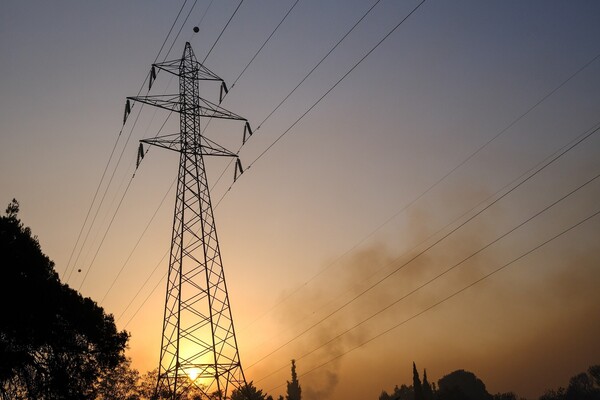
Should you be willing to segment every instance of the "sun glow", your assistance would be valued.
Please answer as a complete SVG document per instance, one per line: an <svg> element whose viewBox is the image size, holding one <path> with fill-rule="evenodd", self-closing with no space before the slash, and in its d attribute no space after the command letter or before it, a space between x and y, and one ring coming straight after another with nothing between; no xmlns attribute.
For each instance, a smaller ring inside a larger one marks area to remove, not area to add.
<svg viewBox="0 0 600 400"><path fill-rule="evenodd" d="M198 368L190 368L185 371L185 372L189 379L194 382L198 377L200 374L200 369Z"/></svg>

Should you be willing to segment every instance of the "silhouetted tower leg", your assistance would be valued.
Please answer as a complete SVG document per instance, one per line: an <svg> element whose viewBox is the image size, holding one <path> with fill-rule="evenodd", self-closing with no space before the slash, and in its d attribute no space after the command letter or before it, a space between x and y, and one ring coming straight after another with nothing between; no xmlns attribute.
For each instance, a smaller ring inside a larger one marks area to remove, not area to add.
<svg viewBox="0 0 600 400"><path fill-rule="evenodd" d="M180 133L146 140L142 142L178 151L180 157L164 315L160 360L156 393L159 398L175 399L192 385L199 387L207 397L214 394L219 399L228 398L232 390L245 386L245 379L241 365L223 269L204 162L204 155L238 157L203 136L200 127L201 118L206 116L246 121L245 119L199 97L199 80L222 80L197 62L190 45L186 43L182 59L153 65L152 75L156 76L155 67L176 74L179 78L179 94L177 102L173 96L155 96L133 97L129 99L180 112Z"/></svg>

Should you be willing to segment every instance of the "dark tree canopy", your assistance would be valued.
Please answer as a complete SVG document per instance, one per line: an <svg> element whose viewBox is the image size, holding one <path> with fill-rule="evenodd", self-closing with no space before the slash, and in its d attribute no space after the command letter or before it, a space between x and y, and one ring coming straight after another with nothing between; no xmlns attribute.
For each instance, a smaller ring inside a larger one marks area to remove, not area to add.
<svg viewBox="0 0 600 400"><path fill-rule="evenodd" d="M491 400L492 396L487 391L484 383L471 372L463 370L457 370L445 376L438 381L438 398L444 400Z"/></svg>
<svg viewBox="0 0 600 400"><path fill-rule="evenodd" d="M233 391L231 395L231 400L266 400L266 394L264 394L262 390L257 389L252 382L251 382L244 386L240 388Z"/></svg>
<svg viewBox="0 0 600 400"><path fill-rule="evenodd" d="M3 316L0 320L0 396L5 399L88 399L95 398L102 374L116 367L124 361L124 352L128 339L126 331L118 332L111 315L106 315L103 309L90 299L82 297L78 292L61 283L54 269L54 264L42 251L36 237L32 237L30 228L24 227L18 218L19 206L17 201L13 200L0 220L0 301L3 306Z"/></svg>
<svg viewBox="0 0 600 400"><path fill-rule="evenodd" d="M434 392L432 387L428 380L426 370L424 370L422 387L424 400L434 400Z"/></svg>
<svg viewBox="0 0 600 400"><path fill-rule="evenodd" d="M287 393L286 400L301 400L301 388L297 376L296 369L295 360L291 360L291 369L292 381L287 381Z"/></svg>
<svg viewBox="0 0 600 400"><path fill-rule="evenodd" d="M413 362L413 381L414 399L417 400L424 400L424 397L423 390L419 375L416 366L415 362Z"/></svg>

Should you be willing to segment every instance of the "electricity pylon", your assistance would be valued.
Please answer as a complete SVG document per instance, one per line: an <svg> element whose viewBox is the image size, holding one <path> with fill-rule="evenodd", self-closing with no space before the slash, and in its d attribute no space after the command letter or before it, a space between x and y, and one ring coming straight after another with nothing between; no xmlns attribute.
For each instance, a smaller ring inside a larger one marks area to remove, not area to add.
<svg viewBox="0 0 600 400"><path fill-rule="evenodd" d="M201 120L205 117L244 121L244 140L251 131L247 120L199 96L199 80L221 81L221 95L228 90L221 79L197 61L190 44L186 43L182 58L153 65L150 74L150 88L158 70L163 70L179 77L179 93L175 95L163 95L128 97L125 118L131 109L130 101L136 101L180 113L180 133L147 139L140 142L180 152L180 158L166 294L158 376L155 398L177 399L193 386L199 388L206 398L227 399L233 390L245 387L246 383L240 360L223 268L204 162L204 156L236 157L235 177L243 171L237 155L206 138L201 131ZM144 154L140 143L138 159Z"/></svg>

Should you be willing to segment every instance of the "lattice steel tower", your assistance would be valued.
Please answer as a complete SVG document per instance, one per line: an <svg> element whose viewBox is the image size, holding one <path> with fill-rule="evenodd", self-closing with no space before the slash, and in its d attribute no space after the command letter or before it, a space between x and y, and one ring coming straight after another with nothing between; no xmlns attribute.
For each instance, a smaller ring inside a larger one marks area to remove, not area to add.
<svg viewBox="0 0 600 400"><path fill-rule="evenodd" d="M244 387L246 383L240 361L211 202L204 161L204 156L236 157L235 176L242 171L238 156L202 135L200 122L206 117L244 121L244 140L251 132L247 120L204 99L199 96L199 81L204 80L221 81L221 97L227 89L222 79L217 76L197 61L190 44L186 43L182 58L153 65L150 75L150 87L159 69L179 76L179 94L129 97L126 107L126 117L131 109L130 101L136 101L180 113L180 133L147 139L140 142L180 152L180 158L162 335L156 394L158 398L176 399L193 385L199 387L206 398L227 399L234 389ZM141 143L138 161L143 152Z"/></svg>

